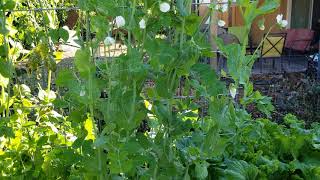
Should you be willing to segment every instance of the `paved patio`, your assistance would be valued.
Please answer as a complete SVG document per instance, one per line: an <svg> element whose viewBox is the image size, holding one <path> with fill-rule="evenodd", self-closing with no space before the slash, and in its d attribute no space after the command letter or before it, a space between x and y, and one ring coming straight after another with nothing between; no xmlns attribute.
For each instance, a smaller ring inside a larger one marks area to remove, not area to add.
<svg viewBox="0 0 320 180"><path fill-rule="evenodd" d="M300 72L305 72L308 67L308 61L312 60L306 56L302 55L298 55L296 56L287 56L271 58L262 58L256 61L253 67L252 73L253 75L258 74L282 73L287 72L287 73ZM95 57L105 57L110 55L114 57L114 56L118 56L126 51L126 47L119 44L117 44L109 49L105 48L102 44ZM66 45L62 47L64 53L63 62L68 64L71 63L76 51L80 49L75 46L70 46ZM220 56L218 66L220 73L222 69L228 73L226 60ZM209 62L209 59L203 59L202 62Z"/></svg>
<svg viewBox="0 0 320 180"><path fill-rule="evenodd" d="M253 75L263 74L267 74L276 73L274 74L282 73L287 72L285 73L302 72L306 72L308 67L308 62L311 59L303 55L298 55L300 56L284 56L280 58L279 57L273 58L262 58L257 60L254 64L252 72ZM219 61L218 65L219 69L219 73L222 69L226 72L228 73L226 60L224 58L220 58Z"/></svg>

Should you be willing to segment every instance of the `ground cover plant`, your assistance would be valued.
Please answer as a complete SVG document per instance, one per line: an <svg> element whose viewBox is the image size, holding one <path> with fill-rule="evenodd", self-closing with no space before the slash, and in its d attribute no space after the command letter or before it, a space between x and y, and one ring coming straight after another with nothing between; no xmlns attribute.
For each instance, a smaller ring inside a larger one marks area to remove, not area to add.
<svg viewBox="0 0 320 180"><path fill-rule="evenodd" d="M59 72L55 80L56 90L51 86L51 72L55 70L56 56L54 44L66 39L65 32L58 26L49 26L48 15L44 15L41 24L43 36L28 43L24 38L17 40L8 27L9 11L19 5L20 1L6 0L0 2L1 15L0 58L0 84L1 88L0 113L0 177L16 179L257 179L320 179L320 124L314 124L308 130L304 126L304 122L289 113L284 119L284 124L280 125L269 119L274 108L271 99L254 90L249 78L256 55L246 55L246 38L242 44L224 45L220 39L213 37L209 40L214 41L227 59L228 74L221 73L232 82L226 84L209 65L199 63L200 57L213 57L211 46L207 40L207 36L200 31L200 24L205 20L191 12L191 0L162 1L156 0L79 0L77 4L86 26L77 33L87 35L79 38L80 49L76 52L74 61L75 69L66 69ZM24 59L38 60L49 72L47 85L40 84L34 93L27 85L14 83L16 75L14 64L22 58L11 42L20 42L24 45L29 44L32 53ZM246 37L255 18L271 12L278 8L279 4L278 0L266 0L260 5L257 1L237 0L229 3L234 3L241 9L246 29ZM110 55L102 59L93 58L102 41L109 50L117 41L127 46L126 52L117 57ZM246 110L251 104L263 113L265 118L254 119ZM218 4L211 3L209 14L224 9ZM199 100L205 101L208 105L205 112ZM179 87L183 97L177 97L176 92ZM146 86L146 82L152 81L154 86ZM105 96L101 98L101 92L105 92ZM95 35L92 39L90 32Z"/></svg>

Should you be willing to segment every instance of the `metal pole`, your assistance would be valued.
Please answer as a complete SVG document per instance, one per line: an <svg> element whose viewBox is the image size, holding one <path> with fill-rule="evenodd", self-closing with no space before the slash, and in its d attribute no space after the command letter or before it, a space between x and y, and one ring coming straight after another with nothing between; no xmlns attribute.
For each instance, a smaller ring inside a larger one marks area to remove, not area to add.
<svg viewBox="0 0 320 180"><path fill-rule="evenodd" d="M317 71L317 80L320 80L320 39L319 42L319 49L317 57L318 55L317 59L318 57L317 62L318 66Z"/></svg>

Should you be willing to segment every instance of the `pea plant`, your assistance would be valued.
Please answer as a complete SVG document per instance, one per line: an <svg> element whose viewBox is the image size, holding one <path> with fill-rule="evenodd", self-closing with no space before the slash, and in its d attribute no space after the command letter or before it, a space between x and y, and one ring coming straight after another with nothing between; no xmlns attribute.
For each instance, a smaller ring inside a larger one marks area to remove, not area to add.
<svg viewBox="0 0 320 180"><path fill-rule="evenodd" d="M246 55L246 43L225 45L222 40L216 37L211 38L227 60L228 72L224 77L233 82L227 84L222 78L210 65L198 62L203 57L211 58L215 56L206 35L201 30L201 25L205 20L191 11L192 0L165 1L153 0L111 0L107 1L89 0L79 0L78 4L85 27L76 34L87 36L79 38L80 49L76 52L74 60L75 70L69 69L60 70L54 82L58 88L57 92L52 91L50 77L46 89L38 88L38 94L33 93L26 85L13 84L14 72L8 42L9 35L6 26L6 9L12 8L9 1L3 1L0 5L3 14L1 18L1 46L7 51L1 56L0 77L1 94L0 109L1 114L0 127L0 177L14 177L22 179L154 179L318 179L320 175L320 126L315 123L311 129L305 129L303 122L290 114L285 117L283 126L268 120L273 110L271 99L254 90L250 79L251 69L257 57L257 51L252 55ZM254 20L277 9L279 5L278 0L265 0L262 4L257 1L238 0L227 3L233 3L240 9L245 25L245 37L247 37ZM245 108L253 103L259 111L265 114L265 119L253 119ZM117 56L110 50L119 44L126 47L126 51ZM101 58L95 58L103 42L105 46L106 56ZM48 46L37 46L41 55L53 52ZM211 3L208 14L219 10L219 4ZM43 42L47 44L53 41L51 37ZM243 89L243 93L239 93L239 89ZM38 58L45 59L45 55Z"/></svg>

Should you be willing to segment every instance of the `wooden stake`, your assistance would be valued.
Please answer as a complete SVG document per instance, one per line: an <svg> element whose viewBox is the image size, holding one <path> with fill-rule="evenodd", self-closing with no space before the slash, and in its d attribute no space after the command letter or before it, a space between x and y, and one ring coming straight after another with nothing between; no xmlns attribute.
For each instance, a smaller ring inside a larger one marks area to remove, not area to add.
<svg viewBox="0 0 320 180"><path fill-rule="evenodd" d="M213 52L215 52L217 51L217 47L213 40L213 38L217 36L218 31L217 20L218 22L217 12L214 10L213 10L210 17L210 40ZM212 69L213 67L216 71L218 68L218 61L217 57L212 57L210 62ZM211 3L215 3L218 1L216 0L211 0Z"/></svg>

